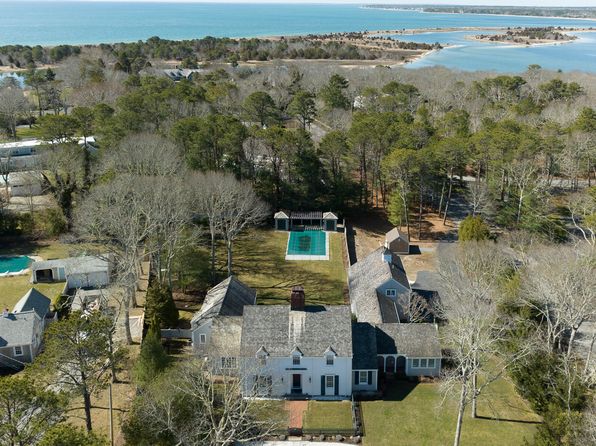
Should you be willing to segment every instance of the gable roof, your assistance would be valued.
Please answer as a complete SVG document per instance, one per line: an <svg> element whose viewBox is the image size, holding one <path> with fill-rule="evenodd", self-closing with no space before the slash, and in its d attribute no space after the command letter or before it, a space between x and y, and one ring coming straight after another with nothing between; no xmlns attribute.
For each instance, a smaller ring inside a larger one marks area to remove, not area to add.
<svg viewBox="0 0 596 446"><path fill-rule="evenodd" d="M31 288L16 304L13 310L14 313L20 313L30 311L35 311L40 318L43 320L50 310L51 300L40 292L34 288Z"/></svg>
<svg viewBox="0 0 596 446"><path fill-rule="evenodd" d="M376 327L368 323L354 323L352 326L352 334L353 356L352 367L354 370L373 369L377 369L377 354Z"/></svg>
<svg viewBox="0 0 596 446"><path fill-rule="evenodd" d="M289 305L266 305L262 306L247 306L244 310L240 356L253 357L262 346L266 349L270 356L289 357L294 349L298 348L303 355L309 357L322 357L330 346L339 357L352 357L352 347L351 314L349 306L308 306L302 311L292 311Z"/></svg>
<svg viewBox="0 0 596 446"><path fill-rule="evenodd" d="M285 212L283 211L279 211L274 214L274 219L289 219L289 215Z"/></svg>
<svg viewBox="0 0 596 446"><path fill-rule="evenodd" d="M385 323L377 325L376 340L378 354L402 354L410 358L415 357L441 357L441 349L438 334L438 329L435 324L427 323Z"/></svg>
<svg viewBox="0 0 596 446"><path fill-rule="evenodd" d="M323 213L323 219L328 220L338 220L338 219L337 215L332 212L327 212Z"/></svg>
<svg viewBox="0 0 596 446"><path fill-rule="evenodd" d="M395 322L399 319L392 301L385 296L378 293L377 288L392 279L399 283L405 289L409 291L410 287L405 270L399 256L391 253L385 247L380 247L361 260L350 266L348 274L349 282L350 299L354 310L360 322L380 323L385 322ZM387 262L383 258L384 254L391 256L391 262Z"/></svg>
<svg viewBox="0 0 596 446"><path fill-rule="evenodd" d="M194 328L205 321L212 319L217 316L242 316L245 305L255 305L256 297L256 291L245 284L232 275L211 289L207 294L201 308L193 317L190 324Z"/></svg>
<svg viewBox="0 0 596 446"><path fill-rule="evenodd" d="M207 350L209 357L238 357L240 354L240 347L243 316L223 316L214 318L211 328L211 333Z"/></svg>
<svg viewBox="0 0 596 446"><path fill-rule="evenodd" d="M386 243L390 243L396 240L401 239L407 241L409 241L408 236L405 234L400 233L397 227L395 227L386 233L385 237Z"/></svg>
<svg viewBox="0 0 596 446"><path fill-rule="evenodd" d="M32 263L31 268L32 272L45 269L51 269L57 267L64 267L66 276L73 274L87 274L97 272L109 271L109 264L108 260L97 256L79 256L77 257L70 257L62 259L58 259L42 261L36 261Z"/></svg>
<svg viewBox="0 0 596 446"><path fill-rule="evenodd" d="M37 316L36 312L32 310L18 313L9 313L8 316L0 316L0 348L23 345L29 345L32 343L35 324Z"/></svg>

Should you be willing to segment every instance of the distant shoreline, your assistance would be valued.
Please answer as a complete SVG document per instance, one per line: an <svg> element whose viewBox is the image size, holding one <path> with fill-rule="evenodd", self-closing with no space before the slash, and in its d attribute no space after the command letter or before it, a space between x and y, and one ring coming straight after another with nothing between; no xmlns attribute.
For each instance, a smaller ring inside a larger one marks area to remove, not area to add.
<svg viewBox="0 0 596 446"><path fill-rule="evenodd" d="M438 14L461 15L491 16L506 17L519 17L543 19L581 20L590 21L596 21L596 18L580 17L572 17L550 16L532 15L518 14L504 13L500 14L496 13L490 13L462 12L450 12L446 11L442 12L434 11L426 11L421 8L419 9L411 8L393 8L386 6L361 5L362 8L367 9L374 9L390 11L412 11L427 14Z"/></svg>

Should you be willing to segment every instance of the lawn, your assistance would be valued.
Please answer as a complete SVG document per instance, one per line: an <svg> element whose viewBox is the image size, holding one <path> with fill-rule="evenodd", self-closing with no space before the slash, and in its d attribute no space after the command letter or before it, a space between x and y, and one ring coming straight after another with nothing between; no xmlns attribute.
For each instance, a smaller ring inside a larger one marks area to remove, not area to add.
<svg viewBox="0 0 596 446"><path fill-rule="evenodd" d="M270 230L252 230L237 241L234 247L234 272L241 281L256 289L259 304L282 304L288 302L291 286L296 285L301 285L305 288L306 300L307 304L342 304L346 302L347 292L346 273L343 261L343 236L339 233L330 233L330 261L286 261L285 256L288 237L288 232L278 232ZM224 252L219 255L223 260Z"/></svg>
<svg viewBox="0 0 596 446"><path fill-rule="evenodd" d="M69 245L60 243L56 241L43 241L35 242L23 240L1 240L0 255L33 255L42 257L44 259L49 259L66 257L81 249L79 245ZM30 283L30 275L6 277L0 277L0 307L12 309L18 300L33 286L48 297L53 300L57 294L62 291L65 283L39 284L34 285Z"/></svg>
<svg viewBox="0 0 596 446"><path fill-rule="evenodd" d="M307 303L312 305L325 304L337 305L347 303L347 278L344 263L344 247L343 234L330 232L330 260L312 261L286 261L285 256L289 232L279 232L268 229L251 229L240 236L233 245L233 272L239 279L257 290L258 304L283 304L288 303L291 286L302 285L305 289ZM173 280L177 291L197 296L203 295L210 287L210 253L206 243L199 246L186 246L176 256L173 263ZM216 249L216 266L217 282L225 279L227 275L225 246L220 239Z"/></svg>
<svg viewBox="0 0 596 446"><path fill-rule="evenodd" d="M365 429L364 445L373 446L395 445L398 438L400 445L433 445L452 444L454 435L457 412L456 396L450 397L442 404L442 396L437 383L420 383L398 382L391 388L384 401L370 401L362 403ZM499 445L520 445L524 443L524 438L530 440L534 434L539 417L533 413L526 402L518 396L512 384L503 378L490 385L488 394L479 397L478 414L480 418L472 419L468 408L463 422L461 442L461 446L482 444L484 446Z"/></svg>
<svg viewBox="0 0 596 446"><path fill-rule="evenodd" d="M307 410L304 414L303 421L303 429L308 430L324 430L328 429L347 430L353 429L351 410L351 402L347 401L309 401Z"/></svg>

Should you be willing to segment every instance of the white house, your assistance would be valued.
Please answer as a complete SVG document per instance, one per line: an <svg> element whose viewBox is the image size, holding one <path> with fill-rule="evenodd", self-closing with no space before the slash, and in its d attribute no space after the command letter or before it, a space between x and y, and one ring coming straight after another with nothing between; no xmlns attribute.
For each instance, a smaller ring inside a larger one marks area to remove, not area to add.
<svg viewBox="0 0 596 446"><path fill-rule="evenodd" d="M19 170L32 169L38 167L39 161L39 149L46 145L50 144L50 142L33 138L32 140L28 140L5 143L0 143L0 158L10 158L11 164L14 169L21 169ZM84 146L89 149L94 149L95 139L92 135L86 138L81 138L76 141L80 146Z"/></svg>
<svg viewBox="0 0 596 446"><path fill-rule="evenodd" d="M375 324L404 321L408 318L404 313L410 294L410 287L407 276L400 257L384 247L380 247L367 256L350 267L348 273L350 299L352 311L356 316L359 322L367 322Z"/></svg>
<svg viewBox="0 0 596 446"><path fill-rule="evenodd" d="M40 172L32 171L16 171L8 174L8 181L9 193L11 197L28 197L41 195L43 192L43 177ZM6 184L1 176L0 179L0 189L5 189Z"/></svg>
<svg viewBox="0 0 596 446"><path fill-rule="evenodd" d="M233 276L226 279L211 289L207 294L201 308L193 317L191 321L191 337L195 353L202 355L206 353L206 348L210 344L213 321L218 317L242 316L245 305L256 305L256 291L250 288Z"/></svg>
<svg viewBox="0 0 596 446"><path fill-rule="evenodd" d="M111 274L109 261L105 258L94 256L81 256L59 259L33 262L31 266L32 275L31 280L32 283L54 282L66 282L69 289L84 288L98 288L106 286L110 283L110 276Z"/></svg>
<svg viewBox="0 0 596 446"><path fill-rule="evenodd" d="M300 287L295 287L292 292L290 305L275 305L247 306L244 310L240 348L240 355L244 369L253 374L252 379L246 381L246 391L252 391L256 384L259 393L274 396L299 396L315 398L336 397L349 397L352 393L352 326L349 306L304 306L304 290ZM222 366L226 364L227 358L221 357Z"/></svg>

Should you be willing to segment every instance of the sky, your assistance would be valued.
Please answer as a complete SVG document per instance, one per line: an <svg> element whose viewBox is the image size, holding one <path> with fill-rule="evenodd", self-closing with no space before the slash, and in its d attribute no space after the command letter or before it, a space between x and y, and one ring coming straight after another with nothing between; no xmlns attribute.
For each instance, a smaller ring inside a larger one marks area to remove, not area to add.
<svg viewBox="0 0 596 446"><path fill-rule="evenodd" d="M596 0L408 0L402 1L380 0L60 0L63 1L100 1L123 2L145 2L150 1L168 3L194 3L206 2L223 3L352 3L365 4L369 3L380 4L391 4L395 5L402 4L412 5L412 4L455 5L494 5L509 6L513 5L518 6L539 6L548 7L555 6L570 7L575 6L596 7ZM40 0L50 2L57 0Z"/></svg>

